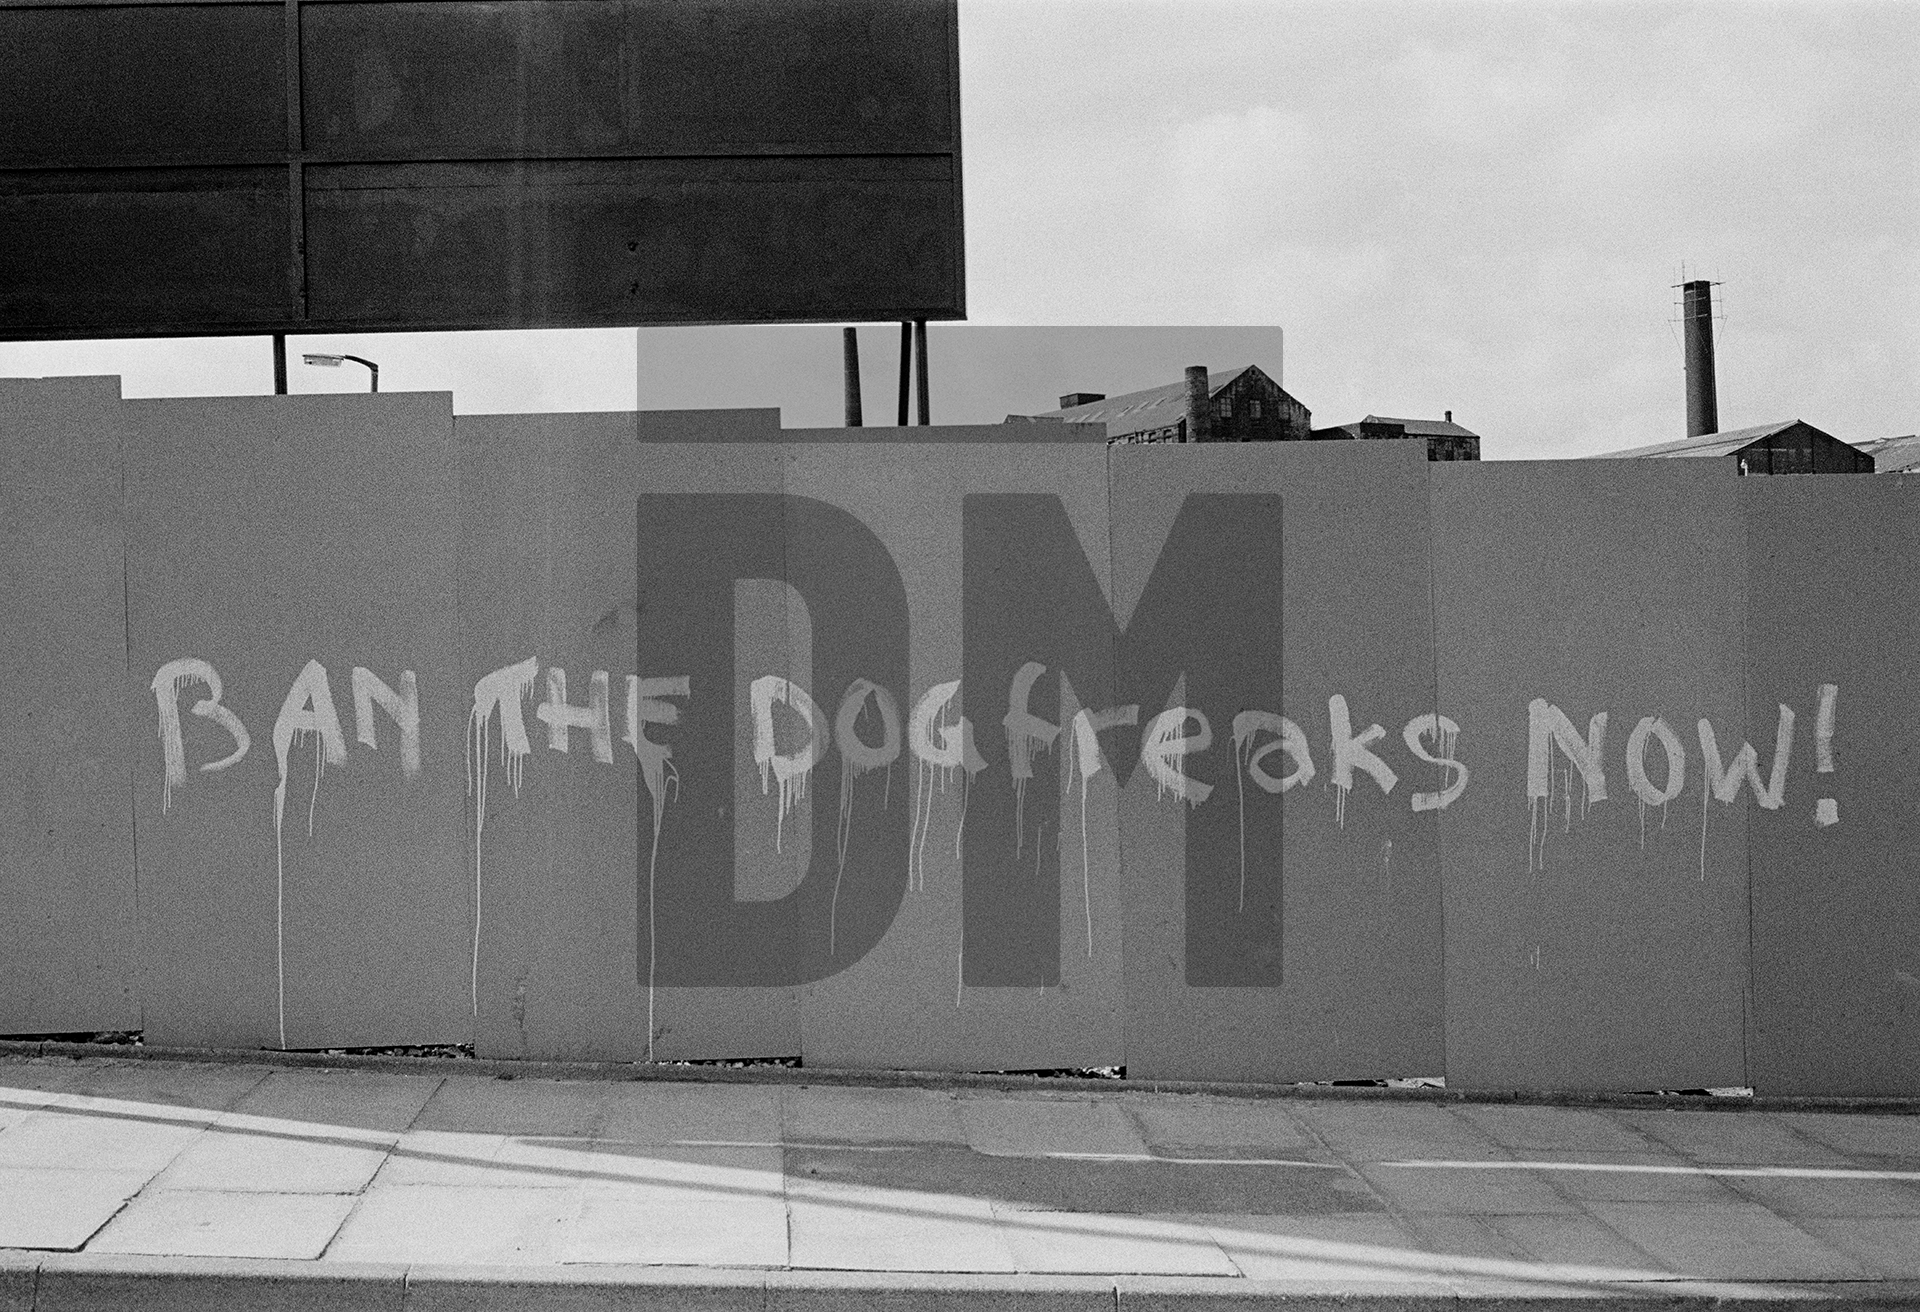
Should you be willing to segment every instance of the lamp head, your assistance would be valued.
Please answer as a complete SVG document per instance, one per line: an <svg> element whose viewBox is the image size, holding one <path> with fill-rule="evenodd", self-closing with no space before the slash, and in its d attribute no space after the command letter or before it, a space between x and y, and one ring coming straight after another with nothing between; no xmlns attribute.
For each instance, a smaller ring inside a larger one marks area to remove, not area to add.
<svg viewBox="0 0 1920 1312"><path fill-rule="evenodd" d="M344 356L335 354L303 354L304 363L311 366L338 367L344 362Z"/></svg>

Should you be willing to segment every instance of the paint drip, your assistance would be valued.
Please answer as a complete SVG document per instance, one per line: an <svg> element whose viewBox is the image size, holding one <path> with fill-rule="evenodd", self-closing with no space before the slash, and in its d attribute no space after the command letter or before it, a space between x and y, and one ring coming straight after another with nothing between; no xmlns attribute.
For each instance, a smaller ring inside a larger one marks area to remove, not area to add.
<svg viewBox="0 0 1920 1312"><path fill-rule="evenodd" d="M465 745L468 795L476 798L474 902L470 976L471 1014L478 1016L477 974L482 922L482 858L490 772L490 725L497 710L501 726L500 758L515 797L520 796L526 760L532 753L520 707L532 694L538 670L537 656L524 661L492 672L476 683Z"/></svg>
<svg viewBox="0 0 1920 1312"><path fill-rule="evenodd" d="M284 750L280 755L280 776L274 794L275 815L274 820L276 852L276 960L279 1045L284 1050L286 1046L284 941L284 848L283 831L284 809L287 790L287 755ZM314 779L307 832L309 837L313 836L319 786L324 769L323 735L317 730L294 729L289 743L297 747L303 734L312 733L314 737Z"/></svg>
<svg viewBox="0 0 1920 1312"><path fill-rule="evenodd" d="M1243 912L1245 908L1246 870L1245 809L1244 778L1250 763L1252 748L1250 733L1244 737L1236 733L1234 740L1236 767L1235 773L1239 812L1239 879L1238 910Z"/></svg>

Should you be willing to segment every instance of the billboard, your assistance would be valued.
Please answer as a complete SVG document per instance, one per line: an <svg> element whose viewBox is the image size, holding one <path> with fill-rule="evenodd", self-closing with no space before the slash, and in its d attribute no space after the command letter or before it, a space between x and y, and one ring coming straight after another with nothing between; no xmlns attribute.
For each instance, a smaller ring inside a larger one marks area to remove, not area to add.
<svg viewBox="0 0 1920 1312"><path fill-rule="evenodd" d="M955 0L286 0L207 3L0 0L0 48L9 52L0 90L0 334L13 339L956 318L965 316Z"/></svg>

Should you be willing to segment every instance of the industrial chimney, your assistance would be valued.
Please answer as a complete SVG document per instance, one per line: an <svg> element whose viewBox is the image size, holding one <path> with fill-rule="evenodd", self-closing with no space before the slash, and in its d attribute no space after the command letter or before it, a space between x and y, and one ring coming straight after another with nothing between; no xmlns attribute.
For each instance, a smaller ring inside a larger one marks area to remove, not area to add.
<svg viewBox="0 0 1920 1312"><path fill-rule="evenodd" d="M1706 280L1694 280L1683 283L1683 312L1687 434L1689 438L1719 432L1717 405L1710 282Z"/></svg>
<svg viewBox="0 0 1920 1312"><path fill-rule="evenodd" d="M1211 393L1208 369L1203 365L1192 365L1185 369L1186 401L1186 442L1205 442L1211 440Z"/></svg>

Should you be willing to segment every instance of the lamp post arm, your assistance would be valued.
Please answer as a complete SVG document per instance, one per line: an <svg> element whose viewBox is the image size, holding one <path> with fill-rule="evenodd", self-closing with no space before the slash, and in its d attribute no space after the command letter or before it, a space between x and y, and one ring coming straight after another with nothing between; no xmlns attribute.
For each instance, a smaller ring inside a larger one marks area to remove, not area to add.
<svg viewBox="0 0 1920 1312"><path fill-rule="evenodd" d="M353 355L342 355L341 358L361 364L369 369L371 378L371 391L378 393L378 382L379 366L373 361Z"/></svg>

